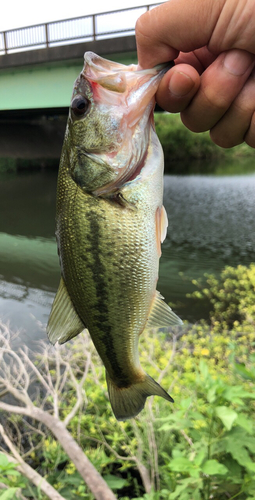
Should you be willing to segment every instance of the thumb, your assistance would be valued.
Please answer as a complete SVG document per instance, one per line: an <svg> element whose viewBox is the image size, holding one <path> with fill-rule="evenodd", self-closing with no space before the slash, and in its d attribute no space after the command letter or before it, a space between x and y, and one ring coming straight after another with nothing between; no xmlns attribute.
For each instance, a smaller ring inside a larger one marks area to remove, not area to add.
<svg viewBox="0 0 255 500"><path fill-rule="evenodd" d="M179 51L188 52L204 46L208 44L213 33L216 24L226 0L220 0L216 2L213 0L202 1L196 0L171 0L147 12L140 17L136 24L136 31L137 49L139 65L143 68L153 67L157 64L169 61L175 59L178 55Z"/></svg>

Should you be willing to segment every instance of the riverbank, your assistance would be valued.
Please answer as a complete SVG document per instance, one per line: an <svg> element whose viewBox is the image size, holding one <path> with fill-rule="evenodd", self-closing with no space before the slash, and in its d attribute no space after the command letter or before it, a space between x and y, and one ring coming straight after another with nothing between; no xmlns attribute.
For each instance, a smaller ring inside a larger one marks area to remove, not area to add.
<svg viewBox="0 0 255 500"><path fill-rule="evenodd" d="M155 113L155 121L156 129L164 151L165 161L165 172L182 174L191 173L213 173L220 168L220 163L224 161L224 170L228 161L233 169L233 160L237 160L235 169L238 170L240 163L238 159L242 159L242 173L243 171L243 159L249 159L248 171L250 172L253 167L252 159L255 158L255 151L245 144L228 149L223 149L217 146L211 141L209 132L196 134L188 130L182 123L179 115L164 113ZM58 168L59 161L66 125L66 116L45 117L35 120L24 120L20 119L4 121L0 121L0 172L8 172L26 169L31 170L45 168Z"/></svg>
<svg viewBox="0 0 255 500"><path fill-rule="evenodd" d="M179 114L159 113L155 113L155 122L156 130L164 151L165 163L165 173L183 174L192 173L214 173L220 169L220 165L224 164L223 173L230 162L231 166L231 173L244 173L244 160L248 160L247 172L251 172L252 158L255 158L255 151L247 145L243 143L233 148L223 149L212 142L209 132L205 132L197 134L192 132L185 127L182 122ZM242 165L240 168L240 159L242 159ZM253 169L255 171L255 163Z"/></svg>
<svg viewBox="0 0 255 500"><path fill-rule="evenodd" d="M66 125L66 116L51 116L49 117L44 116L40 117L27 119L17 118L0 120L0 172L14 172L18 170L29 169L54 168L58 168L59 160L63 142Z"/></svg>

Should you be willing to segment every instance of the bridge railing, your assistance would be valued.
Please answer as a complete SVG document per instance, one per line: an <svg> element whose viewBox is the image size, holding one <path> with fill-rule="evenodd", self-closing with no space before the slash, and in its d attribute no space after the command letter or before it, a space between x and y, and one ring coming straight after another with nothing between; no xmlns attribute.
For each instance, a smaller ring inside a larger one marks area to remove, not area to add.
<svg viewBox="0 0 255 500"><path fill-rule="evenodd" d="M146 11L156 7L159 3L151 5L145 5L137 7L78 17L69 19L46 23L0 32L0 54L22 51L80 42L96 40L134 34L135 25L137 18Z"/></svg>

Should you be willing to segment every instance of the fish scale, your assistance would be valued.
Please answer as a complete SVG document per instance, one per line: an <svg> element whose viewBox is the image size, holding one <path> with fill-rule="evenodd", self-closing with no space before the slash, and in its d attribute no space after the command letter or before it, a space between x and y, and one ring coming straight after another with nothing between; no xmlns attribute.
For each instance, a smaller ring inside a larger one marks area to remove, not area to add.
<svg viewBox="0 0 255 500"><path fill-rule="evenodd" d="M155 91L165 71L163 67L139 72L134 66L128 67L111 62L107 71L108 62L93 53L85 54L85 66L74 87L73 96L62 153L58 180L56 230L61 269L61 280L48 323L48 335L52 342L65 342L87 328L106 369L106 377L111 405L117 419L125 420L138 414L144 406L147 396L155 394L172 401L171 396L141 368L138 352L139 337L146 327L154 326L163 327L175 324L182 324L180 320L163 301L156 289L161 242L165 235L167 220L162 204L163 188L163 153L153 126L152 113Z"/></svg>

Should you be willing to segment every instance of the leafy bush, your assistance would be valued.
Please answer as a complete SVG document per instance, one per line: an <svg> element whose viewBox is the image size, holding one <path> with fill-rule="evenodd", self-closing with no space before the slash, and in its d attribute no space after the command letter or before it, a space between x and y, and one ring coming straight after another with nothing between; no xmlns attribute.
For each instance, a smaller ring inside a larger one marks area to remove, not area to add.
<svg viewBox="0 0 255 500"><path fill-rule="evenodd" d="M112 479L119 489L115 490L123 500L131 498L181 500L213 499L222 500L237 495L240 500L255 498L255 457L254 394L255 371L253 367L255 357L249 346L249 339L240 341L233 331L229 339L199 325L187 330L183 336L174 342L163 335L152 337L147 333L141 343L141 362L150 374L160 380L164 374L162 384L174 396L175 404L171 405L163 400L150 398L143 413L134 421L116 423L104 393L106 388L101 367L96 370L99 384L95 388L95 378L86 381L87 408L70 423L72 433L85 450L89 458L107 480ZM48 479L66 498L92 498L67 457L62 457L67 475L57 467L61 453L56 442L50 438L41 450ZM144 470L152 477L150 493L145 494L146 479ZM165 371L170 359L171 367ZM77 341L73 346L77 350ZM254 333L251 342L255 339Z"/></svg>
<svg viewBox="0 0 255 500"><path fill-rule="evenodd" d="M0 453L0 482L3 487L2 494L0 488L0 500L13 500L19 498L16 494L20 493L20 489L25 487L27 482L16 468L16 464L8 460L7 456L3 453ZM4 487L6 485L6 490Z"/></svg>
<svg viewBox="0 0 255 500"><path fill-rule="evenodd" d="M217 172L226 175L226 167L229 173L243 173L245 168L245 172L254 172L254 150L245 144L238 145L234 148L226 149L221 148L212 142L209 132L205 132L197 134L192 132L183 125L179 114L159 113L155 113L155 127L164 151L166 172L177 172L178 174L191 173ZM243 162L240 167L240 157L247 159L247 166ZM221 169L219 160L223 160L224 167Z"/></svg>
<svg viewBox="0 0 255 500"><path fill-rule="evenodd" d="M103 369L92 345L90 343L91 363L84 387L84 404L69 424L69 430L108 483L114 490L119 499L168 500L223 500L227 499L252 500L255 496L255 389L255 333L254 288L255 266L237 268L226 268L218 281L213 276L207 277L208 287L197 291L195 295L197 300L209 299L212 307L211 324L203 322L166 333L149 330L143 335L140 342L140 357L142 366L153 377L175 398L173 405L159 398L148 398L144 411L135 419L125 422L117 422L113 416L108 401ZM31 452L30 463L44 474L48 481L66 498L93 500L91 495L69 458L51 435L38 446L38 436L36 443L36 453ZM69 359L73 360L74 374L79 381L82 367L87 361L86 354L89 343L88 337L86 332L60 349L69 351ZM73 388L66 383L59 410L63 419L74 405L76 396Z"/></svg>
<svg viewBox="0 0 255 500"><path fill-rule="evenodd" d="M255 263L248 267L240 265L236 268L229 266L226 267L221 274L220 279L216 279L213 275L207 275L208 288L202 288L199 282L194 279L193 283L202 290L193 293L191 296L195 298L201 299L205 298L209 299L213 309L211 313L211 318L213 325L218 327L222 331L226 329L236 329L240 326L239 330L242 331L244 327L252 326L251 331L255 320Z"/></svg>
<svg viewBox="0 0 255 500"><path fill-rule="evenodd" d="M167 164L169 159L172 160L188 160L205 158L218 157L222 154L224 154L222 149L215 145L210 138L209 133L207 132L196 134L184 127L179 115L175 114L161 113L157 113L155 116L155 125L158 136L163 147L166 163Z"/></svg>

